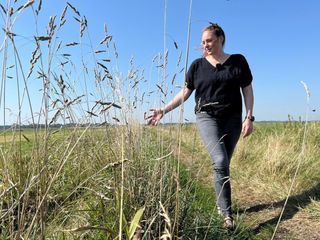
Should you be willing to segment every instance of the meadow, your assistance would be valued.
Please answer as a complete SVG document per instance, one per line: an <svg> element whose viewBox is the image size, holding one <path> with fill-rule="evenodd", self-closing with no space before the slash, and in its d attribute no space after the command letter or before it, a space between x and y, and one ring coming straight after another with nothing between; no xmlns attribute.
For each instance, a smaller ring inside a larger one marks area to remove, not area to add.
<svg viewBox="0 0 320 240"><path fill-rule="evenodd" d="M161 124L157 127L146 126L140 118L148 106L156 101L160 105L168 101L181 87L177 82L183 75L186 68L182 66L182 59L186 57L174 41L175 55L169 55L168 50L155 55L147 80L143 69L136 67L133 59L128 60L129 68L124 71L120 70L117 46L106 25L103 26L103 35L98 43L93 43L90 38L87 19L77 8L69 3L60 12L48 18L44 31L37 30L30 38L14 33L16 21L24 14L29 14L37 27L44 23L39 21L43 8L42 1L28 1L24 3L8 1L0 9L3 18L2 71L0 98L2 128L0 134L0 239L211 239L319 239L320 206L319 193L319 142L319 122L302 122L256 123L254 135L246 139L241 139L237 147L232 164L233 202L237 224L235 232L229 232L222 228L222 219L218 216L215 206L210 159L198 135L195 124L181 120L173 125L172 115L167 117L169 124ZM64 39L64 31L76 31L77 39ZM167 70L168 62L177 68L172 72ZM179 118L183 120L183 112L180 108ZM167 56L177 56L173 60Z"/></svg>
<svg viewBox="0 0 320 240"><path fill-rule="evenodd" d="M7 130L1 134L1 239L13 239L19 237L26 239L132 239L134 235L143 239L271 239L274 230L290 186L299 158L303 158L299 173L276 235L276 239L301 239L309 233L310 239L316 239L320 213L319 190L319 123L309 123L306 147L302 156L301 149L303 123L256 123L255 132L250 138L241 140L236 150L232 164L232 180L234 205L238 227L232 234L224 230L215 208L215 201L212 186L211 161L201 142L194 124L178 125L162 125L156 128L140 125L131 126L81 127L52 129L47 137L44 130L25 129L18 131ZM302 224L303 237L296 226ZM47 139L48 149L44 151L46 143L43 138Z"/></svg>
<svg viewBox="0 0 320 240"><path fill-rule="evenodd" d="M319 146L319 122L294 122L256 123L254 134L247 139L240 139L231 164L231 173L233 192L233 203L236 213L240 232L247 232L248 236L243 239L319 239L319 207L320 201L319 178L319 159L320 155ZM186 132L191 131L183 137L184 141L183 148L189 151L189 156L184 154L189 169L196 173L195 179L205 185L212 186L212 171L210 159L204 148L198 135L195 126L191 125Z"/></svg>

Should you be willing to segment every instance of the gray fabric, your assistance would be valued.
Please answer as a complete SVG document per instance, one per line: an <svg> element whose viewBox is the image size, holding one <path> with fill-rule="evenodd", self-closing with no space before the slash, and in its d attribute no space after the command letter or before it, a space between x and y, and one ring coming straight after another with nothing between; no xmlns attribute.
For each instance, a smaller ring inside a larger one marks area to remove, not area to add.
<svg viewBox="0 0 320 240"><path fill-rule="evenodd" d="M215 190L217 198L217 204L224 216L230 216L232 213L231 204L231 195L230 172L229 168L232 155L241 133L242 122L241 115L236 115L225 118L220 118L214 117L205 112L200 112L196 114L197 126L202 139L208 151L213 162L213 170Z"/></svg>

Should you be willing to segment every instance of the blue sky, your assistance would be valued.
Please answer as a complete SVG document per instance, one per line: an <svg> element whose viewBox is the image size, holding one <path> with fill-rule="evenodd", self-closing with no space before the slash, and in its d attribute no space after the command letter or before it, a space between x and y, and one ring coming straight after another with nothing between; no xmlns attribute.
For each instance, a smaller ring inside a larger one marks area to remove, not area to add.
<svg viewBox="0 0 320 240"><path fill-rule="evenodd" d="M309 119L314 120L320 120L320 77L319 73L320 39L320 17L318 13L320 9L320 2L316 0L284 0L280 1L234 0L194 0L192 8L190 50L188 66L195 59L201 56L200 46L201 30L207 25L209 21L218 23L224 28L226 35L225 52L230 53L242 53L247 59L254 77L253 83L255 98L254 114L258 120L287 120L289 113L294 119L305 118L307 105L305 92L301 80L307 84L311 91ZM145 82L140 86L140 91L148 91L157 90L156 84L163 79L159 74L152 60L158 53L163 53L164 45L164 0L148 0L126 1L122 0L100 1L96 0L86 1L73 1L68 1L77 8L81 15L85 15L88 21L88 30L90 38L86 38L85 46L89 47L89 40L96 48L104 35L104 23L108 28L108 33L112 35L119 53L119 72L128 73L129 61L133 56L135 66L145 70ZM189 6L189 1L177 0L173 1L167 0L166 35L166 47L168 51L168 60L166 81L170 84L173 74L182 69L185 61ZM17 18L14 30L24 36L17 39L19 47L26 50L25 62L35 47L30 43L36 30L30 8L26 11ZM67 1L62 0L44 1L38 24L38 29L43 32L50 16L56 15L59 17ZM79 28L75 23L67 26L60 37L70 41L79 41ZM161 106L159 94L155 94L150 99L149 103L140 106L135 114L140 115L146 110L151 107ZM192 95L185 105L185 117L193 122L194 118L193 110L194 100ZM12 86L6 90L6 106L14 107L13 101L10 97L16 89ZM182 86L184 80L183 73L177 74L175 85ZM35 94L39 94L41 82L30 83ZM180 51L182 52L182 62L180 67L176 66ZM168 94L166 101L179 89L174 87L172 94ZM40 109L39 101L35 101L36 108ZM173 118L179 114L177 110L173 113ZM0 108L4 107L3 95ZM68 18L76 16L70 12ZM179 48L175 49L174 42L178 44ZM90 86L91 91L95 91L94 86ZM2 31L0 38L4 38ZM2 28L5 23L2 19ZM84 55L89 58L90 54ZM3 49L0 53L3 56ZM81 50L71 50L75 52ZM168 117L165 121L170 121Z"/></svg>

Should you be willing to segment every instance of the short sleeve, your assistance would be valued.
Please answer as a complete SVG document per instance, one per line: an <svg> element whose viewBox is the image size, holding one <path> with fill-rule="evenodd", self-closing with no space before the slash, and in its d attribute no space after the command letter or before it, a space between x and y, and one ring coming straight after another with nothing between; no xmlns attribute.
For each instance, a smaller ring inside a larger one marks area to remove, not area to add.
<svg viewBox="0 0 320 240"><path fill-rule="evenodd" d="M195 65L196 65L194 61L189 68L186 75L185 80L185 85L188 89L192 90L196 89L194 87L194 81L195 69Z"/></svg>
<svg viewBox="0 0 320 240"><path fill-rule="evenodd" d="M240 84L241 88L244 88L251 84L251 83L253 79L250 68L244 56L241 55L241 80Z"/></svg>

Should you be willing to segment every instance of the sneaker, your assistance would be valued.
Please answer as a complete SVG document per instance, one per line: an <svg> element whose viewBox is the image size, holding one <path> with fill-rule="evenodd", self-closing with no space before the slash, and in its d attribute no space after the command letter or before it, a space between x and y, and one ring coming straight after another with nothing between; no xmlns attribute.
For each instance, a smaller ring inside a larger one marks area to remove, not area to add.
<svg viewBox="0 0 320 240"><path fill-rule="evenodd" d="M233 218L230 216L228 216L224 218L224 222L223 227L227 229L232 231L233 230L235 229L235 224Z"/></svg>

